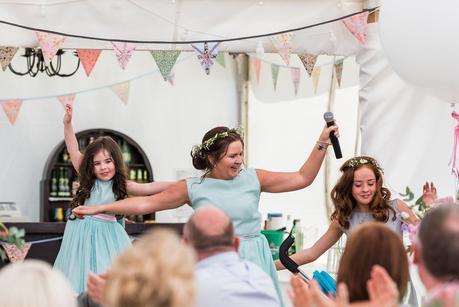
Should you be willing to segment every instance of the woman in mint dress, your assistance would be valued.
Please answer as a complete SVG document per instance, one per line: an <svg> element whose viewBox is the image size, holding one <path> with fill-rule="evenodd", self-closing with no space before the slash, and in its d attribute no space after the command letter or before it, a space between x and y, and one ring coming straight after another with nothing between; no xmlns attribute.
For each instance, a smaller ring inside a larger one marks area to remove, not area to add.
<svg viewBox="0 0 459 307"><path fill-rule="evenodd" d="M193 147L191 154L194 168L205 171L201 178L194 178L180 181L163 192L153 196L128 198L114 203L97 206L84 206L76 208L73 212L78 215L92 215L104 212L115 212L121 214L144 214L161 210L176 208L184 204L190 204L194 209L203 205L213 205L220 208L230 216L234 224L236 234L241 237L240 256L257 264L271 276L282 302L282 298L276 272L267 241L264 236L260 235L261 217L258 208L260 193L265 192L275 193L292 191L304 188L312 183L320 169L321 165L326 154L326 148L330 142L329 136L332 131L337 133L337 126L324 127L317 143L304 163L297 172L272 172L260 169L243 168L243 140L239 129L232 129L225 127L216 127L207 132L204 136L201 144Z"/></svg>

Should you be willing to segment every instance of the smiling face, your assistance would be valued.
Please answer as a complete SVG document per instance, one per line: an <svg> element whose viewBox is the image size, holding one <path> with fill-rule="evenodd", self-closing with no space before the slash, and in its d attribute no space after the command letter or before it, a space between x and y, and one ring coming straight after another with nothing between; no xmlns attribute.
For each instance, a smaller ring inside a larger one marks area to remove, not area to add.
<svg viewBox="0 0 459 307"><path fill-rule="evenodd" d="M104 181L108 181L112 179L116 173L115 164L113 159L106 149L101 149L99 152L94 155L93 161L94 173L96 177L100 180Z"/></svg>
<svg viewBox="0 0 459 307"><path fill-rule="evenodd" d="M367 211L371 202L372 202L375 195L376 189L376 177L372 169L366 166L362 166L354 172L354 176L352 188L352 195L356 201L358 208L362 210Z"/></svg>
<svg viewBox="0 0 459 307"><path fill-rule="evenodd" d="M227 150L223 154L218 161L210 161L214 166L210 174L211 178L222 179L232 179L236 177L239 173L243 162L243 144L239 141L234 141L228 145Z"/></svg>

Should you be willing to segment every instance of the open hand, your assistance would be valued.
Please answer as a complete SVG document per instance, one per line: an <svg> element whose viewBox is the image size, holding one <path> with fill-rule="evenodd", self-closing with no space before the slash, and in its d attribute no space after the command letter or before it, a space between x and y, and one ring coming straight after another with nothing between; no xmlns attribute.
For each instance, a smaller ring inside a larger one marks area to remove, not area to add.
<svg viewBox="0 0 459 307"><path fill-rule="evenodd" d="M426 182L423 186L423 191L422 198L427 207L428 206L431 204L438 198L437 193L436 187L434 186L433 182L430 182L430 186L428 182Z"/></svg>
<svg viewBox="0 0 459 307"><path fill-rule="evenodd" d="M101 212L99 208L99 206L79 206L75 208L72 211L73 214L78 217L78 216L89 215L95 215Z"/></svg>
<svg viewBox="0 0 459 307"><path fill-rule="evenodd" d="M395 307L399 306L399 293L396 285L384 268L378 265L374 265L372 269L370 278L367 282L367 288L371 304L371 306L389 307Z"/></svg>
<svg viewBox="0 0 459 307"><path fill-rule="evenodd" d="M65 107L65 112L66 112L64 116L63 123L66 124L70 124L72 120L73 109L71 105L70 104L66 104Z"/></svg>

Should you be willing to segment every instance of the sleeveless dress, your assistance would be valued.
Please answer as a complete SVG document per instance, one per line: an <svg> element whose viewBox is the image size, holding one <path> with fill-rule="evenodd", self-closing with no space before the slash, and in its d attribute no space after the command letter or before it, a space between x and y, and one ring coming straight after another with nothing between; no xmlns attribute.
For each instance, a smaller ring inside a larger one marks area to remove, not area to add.
<svg viewBox="0 0 459 307"><path fill-rule="evenodd" d="M272 258L268 243L265 237L260 234L261 222L261 215L258 209L261 189L255 169L242 169L238 176L230 180L225 180L210 178L190 178L186 180L189 198L193 209L208 205L212 205L221 209L231 218L235 229L235 234L240 238L239 255L242 259L250 261L260 266L272 279L274 284L282 306L283 306L282 296L276 270Z"/></svg>
<svg viewBox="0 0 459 307"><path fill-rule="evenodd" d="M83 219L68 220L65 228L64 235L59 252L55 261L54 267L64 273L76 293L81 293L86 291L86 287L87 277L89 272L100 273L105 272L111 264L113 258L131 245L131 241L124 228L124 220L118 222L114 216L106 214L98 214L100 215L87 216ZM112 188L113 181L102 181L97 179L91 191L91 195L85 202L85 206L97 205L116 201Z"/></svg>

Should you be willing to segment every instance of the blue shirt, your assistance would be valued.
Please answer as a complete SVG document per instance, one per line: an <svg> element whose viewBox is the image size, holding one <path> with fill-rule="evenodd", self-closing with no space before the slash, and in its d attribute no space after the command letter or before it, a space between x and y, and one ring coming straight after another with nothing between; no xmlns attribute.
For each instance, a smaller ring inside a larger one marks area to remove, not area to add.
<svg viewBox="0 0 459 307"><path fill-rule="evenodd" d="M199 261L196 265L196 275L198 290L198 298L196 307L232 307L236 306L241 307L249 306L278 307L280 306L279 300L271 278L261 269L256 265L248 261L241 260L238 256L236 252L223 252Z"/></svg>

